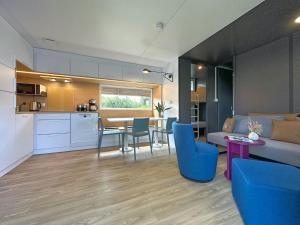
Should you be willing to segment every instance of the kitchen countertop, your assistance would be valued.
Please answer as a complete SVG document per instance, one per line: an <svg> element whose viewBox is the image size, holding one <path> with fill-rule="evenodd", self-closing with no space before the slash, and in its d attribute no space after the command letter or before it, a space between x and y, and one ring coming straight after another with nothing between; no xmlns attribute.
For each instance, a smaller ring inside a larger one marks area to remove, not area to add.
<svg viewBox="0 0 300 225"><path fill-rule="evenodd" d="M44 114L49 113L99 113L96 111L88 111L84 112L76 111L19 111L21 112L16 112L16 114L41 114L46 113Z"/></svg>

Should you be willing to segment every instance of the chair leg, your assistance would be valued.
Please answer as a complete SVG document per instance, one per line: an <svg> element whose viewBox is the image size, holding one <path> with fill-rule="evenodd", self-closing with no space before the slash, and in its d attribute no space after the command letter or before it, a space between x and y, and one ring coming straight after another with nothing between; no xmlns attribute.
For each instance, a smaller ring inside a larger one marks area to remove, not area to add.
<svg viewBox="0 0 300 225"><path fill-rule="evenodd" d="M171 152L170 151L170 147L169 138L169 134L167 132L166 136L167 134L167 142L168 144L169 156Z"/></svg>
<svg viewBox="0 0 300 225"><path fill-rule="evenodd" d="M121 146L121 134L118 134L118 148L122 147Z"/></svg>
<svg viewBox="0 0 300 225"><path fill-rule="evenodd" d="M124 144L125 134L123 132L122 137L122 152L124 155Z"/></svg>
<svg viewBox="0 0 300 225"><path fill-rule="evenodd" d="M133 135L133 140L134 154L134 159L136 162L136 148L135 141L135 137Z"/></svg>
<svg viewBox="0 0 300 225"><path fill-rule="evenodd" d="M149 140L150 147L151 151L151 154L153 154L152 145L150 134L150 132L148 132Z"/></svg>
<svg viewBox="0 0 300 225"><path fill-rule="evenodd" d="M163 146L164 143L163 132L161 132L161 140Z"/></svg>
<svg viewBox="0 0 300 225"><path fill-rule="evenodd" d="M137 137L137 146L138 150L140 145L139 144L139 137Z"/></svg>
<svg viewBox="0 0 300 225"><path fill-rule="evenodd" d="M155 130L153 130L152 133L152 146L154 142L154 140Z"/></svg>
<svg viewBox="0 0 300 225"><path fill-rule="evenodd" d="M102 142L102 135L99 135L98 146L98 160L100 158L100 154Z"/></svg>

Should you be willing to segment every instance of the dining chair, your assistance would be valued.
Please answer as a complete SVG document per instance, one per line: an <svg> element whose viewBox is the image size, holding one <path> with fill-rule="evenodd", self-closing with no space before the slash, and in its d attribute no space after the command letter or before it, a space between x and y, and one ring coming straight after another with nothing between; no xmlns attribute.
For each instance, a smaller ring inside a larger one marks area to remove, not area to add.
<svg viewBox="0 0 300 225"><path fill-rule="evenodd" d="M98 158L100 158L101 147L102 143L103 136L112 135L118 135L119 139L119 147L122 146L122 153L124 153L124 131L120 129L113 129L105 128L103 122L102 118L98 116L99 137L98 144ZM122 140L122 145L121 143Z"/></svg>
<svg viewBox="0 0 300 225"><path fill-rule="evenodd" d="M153 130L152 133L152 145L154 142L154 137L155 133L161 133L163 138L164 133L165 135L166 133L167 139L169 154L171 153L170 148L169 135L172 134L173 134L172 126L173 122L176 122L177 118L175 117L168 117L167 120L166 124L166 128L158 128ZM162 137L162 141L163 143L163 139Z"/></svg>
<svg viewBox="0 0 300 225"><path fill-rule="evenodd" d="M133 138L134 157L135 161L136 159L136 138L139 139L139 138L144 136L148 136L149 140L150 147L151 151L151 154L153 154L152 149L152 145L149 128L149 118L134 118L132 128L132 130L127 132L127 134L132 136ZM123 138L124 140L124 137Z"/></svg>

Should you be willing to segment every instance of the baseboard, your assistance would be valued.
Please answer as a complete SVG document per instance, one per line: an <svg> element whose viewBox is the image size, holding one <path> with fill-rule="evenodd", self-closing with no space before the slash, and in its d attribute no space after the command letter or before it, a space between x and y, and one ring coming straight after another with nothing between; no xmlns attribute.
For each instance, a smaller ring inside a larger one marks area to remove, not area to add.
<svg viewBox="0 0 300 225"><path fill-rule="evenodd" d="M0 177L4 176L6 174L15 168L23 162L32 156L33 153L32 152L30 153L27 155L26 155L20 159L16 161L1 171L0 172Z"/></svg>

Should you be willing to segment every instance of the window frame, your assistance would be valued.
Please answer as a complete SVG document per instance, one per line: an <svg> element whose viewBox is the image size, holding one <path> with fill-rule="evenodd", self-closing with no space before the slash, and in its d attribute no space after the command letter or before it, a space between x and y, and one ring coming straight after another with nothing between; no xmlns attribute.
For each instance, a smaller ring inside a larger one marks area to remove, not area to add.
<svg viewBox="0 0 300 225"><path fill-rule="evenodd" d="M124 86L114 85L102 84L104 85L100 85L99 102L99 109L102 110L129 110L127 111L134 110L149 111L153 111L153 88L135 87ZM151 94L151 106L148 108L103 108L102 105L102 87L118 88L127 89L133 89L146 90L150 90Z"/></svg>

